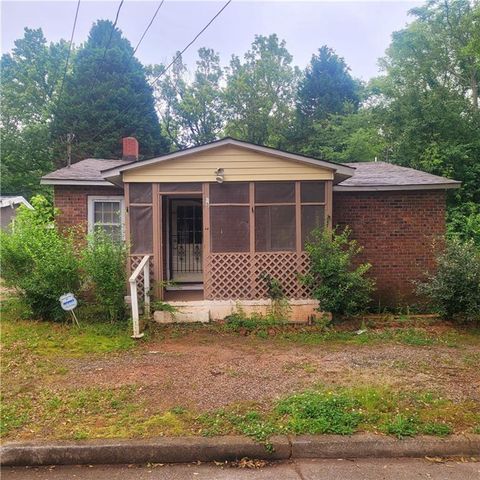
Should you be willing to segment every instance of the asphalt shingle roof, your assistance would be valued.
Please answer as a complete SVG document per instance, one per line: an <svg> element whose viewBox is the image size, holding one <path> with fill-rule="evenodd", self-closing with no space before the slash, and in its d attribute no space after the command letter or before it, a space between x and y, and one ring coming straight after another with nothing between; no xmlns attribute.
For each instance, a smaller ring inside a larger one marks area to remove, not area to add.
<svg viewBox="0 0 480 480"><path fill-rule="evenodd" d="M346 187L368 187L391 186L435 185L456 184L460 184L460 182L414 169L400 166L384 162L359 162L355 163L346 163L346 165L356 168L353 176L340 183L339 186Z"/></svg>
<svg viewBox="0 0 480 480"><path fill-rule="evenodd" d="M129 164L131 161L111 159L96 159L90 158L79 161L73 164L69 167L64 167L48 174L43 177L44 180L66 180L89 181L102 181L104 178L101 172L110 168L113 168Z"/></svg>
<svg viewBox="0 0 480 480"><path fill-rule="evenodd" d="M343 164L355 168L354 175L338 184L339 187L357 187L362 188L416 186L428 186L443 185L452 186L460 184L460 182L421 171L384 162L358 162ZM120 160L95 159L90 158L77 162L69 167L65 167L43 176L43 180L104 181L103 171L132 163L132 161Z"/></svg>

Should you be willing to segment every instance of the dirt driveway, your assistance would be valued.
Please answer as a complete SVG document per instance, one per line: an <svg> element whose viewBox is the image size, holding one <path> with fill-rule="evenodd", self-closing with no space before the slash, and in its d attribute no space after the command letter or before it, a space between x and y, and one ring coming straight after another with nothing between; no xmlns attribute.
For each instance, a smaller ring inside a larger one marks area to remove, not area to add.
<svg viewBox="0 0 480 480"><path fill-rule="evenodd" d="M307 345L214 332L207 329L197 329L180 336L147 343L137 350L96 359L88 358L67 360L68 374L61 380L71 388L90 386L115 387L125 385L136 385L138 394L146 398L157 408L169 408L180 406L198 411L202 411L238 402L269 402L287 394L319 384L337 386L351 386L372 385L437 392L447 398L457 401L469 400L480 401L480 377L478 373L479 345L463 345L459 348L441 345L427 346L412 346L393 343L366 345L333 344Z"/></svg>

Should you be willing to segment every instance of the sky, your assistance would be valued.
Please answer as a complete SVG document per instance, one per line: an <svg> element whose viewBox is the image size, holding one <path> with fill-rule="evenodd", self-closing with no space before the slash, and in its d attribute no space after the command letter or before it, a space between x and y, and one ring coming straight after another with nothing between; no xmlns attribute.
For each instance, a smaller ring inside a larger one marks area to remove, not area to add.
<svg viewBox="0 0 480 480"><path fill-rule="evenodd" d="M223 66L227 64L232 54L243 55L248 49L256 34L268 35L274 33L286 41L287 48L293 56L293 63L303 69L320 46L327 45L345 59L355 77L367 80L379 74L377 61L384 53L389 44L392 32L402 29L412 19L407 14L408 10L423 3L408 1L305 1L252 1L234 0L209 28L184 55L184 60L192 71L195 67L196 51L203 46L212 48L219 52ZM145 64L164 63L171 60L175 52L185 47L222 6L225 2L165 0L156 18L136 54L140 61ZM9 52L14 45L15 39L23 37L23 27L36 28L41 27L48 42L70 38L77 1L5 1L1 3L2 53ZM117 25L135 47L161 0L149 1L125 0L120 13ZM92 24L97 19L114 19L120 2L81 0L74 42L77 45L85 41Z"/></svg>

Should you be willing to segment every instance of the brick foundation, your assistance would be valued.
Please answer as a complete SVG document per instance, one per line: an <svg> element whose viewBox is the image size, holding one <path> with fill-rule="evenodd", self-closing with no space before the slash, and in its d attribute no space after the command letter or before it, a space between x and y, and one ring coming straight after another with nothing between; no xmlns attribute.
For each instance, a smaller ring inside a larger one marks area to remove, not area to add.
<svg viewBox="0 0 480 480"><path fill-rule="evenodd" d="M107 195L123 195L123 189L115 187L89 186L80 186L56 185L54 188L54 199L55 207L60 208L60 214L57 219L57 223L61 229L79 226L81 235L86 235L87 231L88 213L88 196Z"/></svg>
<svg viewBox="0 0 480 480"><path fill-rule="evenodd" d="M412 280L420 279L426 270L434 268L434 242L442 238L445 232L445 192L438 190L431 191L375 192L334 192L333 205L333 224L340 226L350 225L352 232L352 236L365 248L358 260L371 262L372 266L370 273L377 283L376 301L382 306L404 305L416 301Z"/></svg>

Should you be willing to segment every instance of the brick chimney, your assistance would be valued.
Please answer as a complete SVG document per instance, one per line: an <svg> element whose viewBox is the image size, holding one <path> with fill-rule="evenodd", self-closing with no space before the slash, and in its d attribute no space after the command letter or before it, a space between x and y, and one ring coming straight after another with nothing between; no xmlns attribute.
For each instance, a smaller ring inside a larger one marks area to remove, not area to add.
<svg viewBox="0 0 480 480"><path fill-rule="evenodd" d="M123 154L122 156L123 160L133 161L137 161L139 157L139 145L137 139L133 137L126 137L122 139L123 143Z"/></svg>

